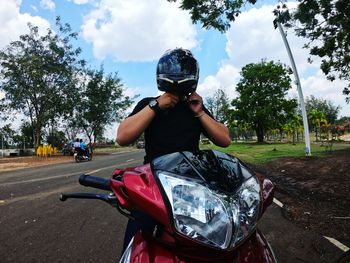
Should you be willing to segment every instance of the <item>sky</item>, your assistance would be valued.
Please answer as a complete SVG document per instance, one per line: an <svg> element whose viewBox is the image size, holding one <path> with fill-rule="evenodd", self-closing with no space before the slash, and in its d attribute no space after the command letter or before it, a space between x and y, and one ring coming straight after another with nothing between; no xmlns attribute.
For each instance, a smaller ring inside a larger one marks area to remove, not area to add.
<svg viewBox="0 0 350 263"><path fill-rule="evenodd" d="M189 13L180 9L177 3L159 0L7 0L0 0L0 49L4 48L12 41L17 40L20 35L28 32L27 22L37 25L44 32L54 25L56 16L60 16L63 23L69 23L74 31L79 33L78 39L74 44L83 50L81 57L85 59L91 68L99 69L102 64L106 72L117 72L125 87L125 93L130 96L139 95L139 98L159 95L156 85L156 66L159 58L166 50L178 47L190 49L200 64L200 77L197 91L204 99L211 96L220 88L232 99L237 96L235 86L239 80L241 68L249 63L258 63L263 59L277 61L290 66L290 61L279 31L274 29L272 11L278 1L268 0L259 0L258 5L246 7L227 32L221 33L213 29L209 30L203 29L199 24L193 25ZM342 90L346 83L339 80L332 82L328 81L319 68L320 60L314 56L312 65L307 62L308 50L302 48L306 40L295 36L292 31L287 31L287 37L293 53L301 82L304 98L311 95L321 99L326 99L342 107L338 116L350 116L350 105L346 103ZM115 138L117 124L106 127L105 137ZM289 97L298 97L296 85L289 92ZM290 7L297 4L290 2Z"/></svg>

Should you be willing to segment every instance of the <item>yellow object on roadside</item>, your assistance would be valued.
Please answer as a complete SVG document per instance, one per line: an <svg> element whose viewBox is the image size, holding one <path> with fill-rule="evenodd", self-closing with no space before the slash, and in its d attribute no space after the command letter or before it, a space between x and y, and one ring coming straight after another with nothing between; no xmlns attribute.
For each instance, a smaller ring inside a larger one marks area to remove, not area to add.
<svg viewBox="0 0 350 263"><path fill-rule="evenodd" d="M40 157L42 156L43 152L43 148L40 144L40 146L38 146L36 153L37 156Z"/></svg>

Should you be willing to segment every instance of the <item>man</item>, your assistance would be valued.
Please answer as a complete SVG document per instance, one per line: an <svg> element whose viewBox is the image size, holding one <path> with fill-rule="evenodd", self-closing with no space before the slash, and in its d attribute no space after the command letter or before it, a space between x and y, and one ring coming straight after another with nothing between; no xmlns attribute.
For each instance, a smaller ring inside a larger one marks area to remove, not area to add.
<svg viewBox="0 0 350 263"><path fill-rule="evenodd" d="M197 87L199 75L199 66L197 61L189 50L177 48L166 52L160 59L157 66L157 80L158 90L165 92L161 96L154 98L145 98L138 103L132 112L119 126L117 133L117 143L122 146L128 145L136 141L143 132L145 133L145 149L146 155L143 163L149 163L155 158L162 155L178 151L195 151L199 149L199 143L201 132L205 135L215 144L222 147L227 147L231 142L228 130L226 126L216 121L209 112L203 105L202 97L195 92ZM124 250L129 242L136 232L141 228L151 230L155 223L153 219L142 213L135 211L133 216L142 220L129 221L125 235L124 242Z"/></svg>
<svg viewBox="0 0 350 263"><path fill-rule="evenodd" d="M88 157L89 156L88 151L86 147L86 145L84 141L82 140L84 139L80 139L80 146L82 154L83 155Z"/></svg>
<svg viewBox="0 0 350 263"><path fill-rule="evenodd" d="M81 150L81 146L79 138L76 138L76 140L73 145L76 152L78 152L80 155Z"/></svg>
<svg viewBox="0 0 350 263"><path fill-rule="evenodd" d="M133 111L120 125L117 132L117 140L118 144L124 146L132 143L137 140L140 135L145 131L145 164L157 157L169 153L179 151L193 151L198 150L200 136L201 132L205 135L215 144L222 147L227 147L231 142L228 130L226 126L216 121L209 112L203 105L202 97L195 92L197 87L199 75L199 68L198 63L190 51L182 49L176 49L166 52L160 59L157 66L157 80L158 90L166 92L160 96L155 98L145 98L138 103Z"/></svg>

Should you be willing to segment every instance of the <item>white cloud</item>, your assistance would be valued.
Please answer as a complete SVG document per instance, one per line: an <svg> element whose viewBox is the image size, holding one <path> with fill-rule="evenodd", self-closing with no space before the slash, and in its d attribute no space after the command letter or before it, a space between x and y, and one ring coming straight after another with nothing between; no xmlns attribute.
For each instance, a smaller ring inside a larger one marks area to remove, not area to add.
<svg viewBox="0 0 350 263"><path fill-rule="evenodd" d="M256 63L263 59L278 61L283 63L290 64L290 61L280 33L278 29L274 29L273 23L274 17L273 12L274 6L270 5L266 5L258 9L254 8L242 13L232 25L226 34L227 39L226 50L230 61L239 67L241 67L249 63ZM315 63L311 65L307 62L308 54L308 50L302 48L306 42L304 38L296 37L291 30L287 36L288 41L292 50L295 61L298 67L299 74L301 74L311 67L315 68L319 67L317 58L315 58Z"/></svg>
<svg viewBox="0 0 350 263"><path fill-rule="evenodd" d="M41 30L45 30L50 27L50 24L44 19L40 17L36 16L32 16L27 13L20 13L19 6L20 8L21 1L12 0L2 1L0 8L0 25L1 23L0 32L0 48L4 48L7 45L12 41L17 40L20 35L29 32L27 24L29 22L33 24L38 26Z"/></svg>
<svg viewBox="0 0 350 263"><path fill-rule="evenodd" d="M85 18L82 26L83 36L87 41L92 43L95 57L101 59L110 56L121 61L150 61L156 59L168 49L176 47L181 47L191 49L197 45L196 32L188 13L178 8L177 4L168 2L163 0L151 0L147 1L137 0L131 0L127 1L119 0L102 0L99 7L90 12Z"/></svg>
<svg viewBox="0 0 350 263"><path fill-rule="evenodd" d="M89 0L73 0L74 3L80 5L87 4L87 3L92 1Z"/></svg>
<svg viewBox="0 0 350 263"><path fill-rule="evenodd" d="M237 96L237 94L235 90L235 86L239 79L239 70L231 64L226 64L221 66L221 67L215 76L207 76L202 83L199 84L197 91L203 98L210 97L219 89L223 90L231 99Z"/></svg>
<svg viewBox="0 0 350 263"><path fill-rule="evenodd" d="M29 6L36 12L38 12L38 8L36 6L32 5Z"/></svg>
<svg viewBox="0 0 350 263"><path fill-rule="evenodd" d="M41 0L40 3L40 4L42 8L50 10L54 10L55 8L55 3L51 0Z"/></svg>

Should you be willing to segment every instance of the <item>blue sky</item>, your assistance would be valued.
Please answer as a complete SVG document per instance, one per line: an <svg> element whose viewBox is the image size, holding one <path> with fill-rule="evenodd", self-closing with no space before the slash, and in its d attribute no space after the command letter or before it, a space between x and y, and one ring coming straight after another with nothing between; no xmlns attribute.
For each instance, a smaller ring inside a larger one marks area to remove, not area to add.
<svg viewBox="0 0 350 263"><path fill-rule="evenodd" d="M0 9L0 48L4 47L12 40L16 40L18 36L27 32L26 24L30 22L37 25L43 30L53 25L57 15L61 16L63 22L69 23L75 32L79 32L79 40L75 43L83 49L82 57L86 59L91 67L98 69L102 63L107 72L118 72L125 86L127 95L154 96L158 94L155 79L155 72L157 60L165 50L176 47L190 48L200 63L200 79L197 92L205 98L212 95L218 88L223 89L232 99L236 96L235 85L238 81L240 69L246 64L258 62L262 59L278 61L290 65L288 57L279 32L273 28L272 22L273 18L272 11L277 1L260 0L256 6L247 6L242 13L226 33L222 34L214 30L206 30L197 25L193 25L187 12L179 9L176 3L170 3L165 0L46 0L3 0ZM292 32L288 32L288 39L294 54L304 93L304 97L312 95L317 97L331 100L335 105L341 105L340 116L350 116L350 105L345 103L345 98L341 93L344 82L340 81L328 82L319 69L320 62L316 57L313 64L307 64L308 51L301 48L306 40L295 37ZM106 137L114 138L117 123L106 129ZM297 96L296 90L294 86L289 95ZM291 7L296 4L290 3Z"/></svg>

